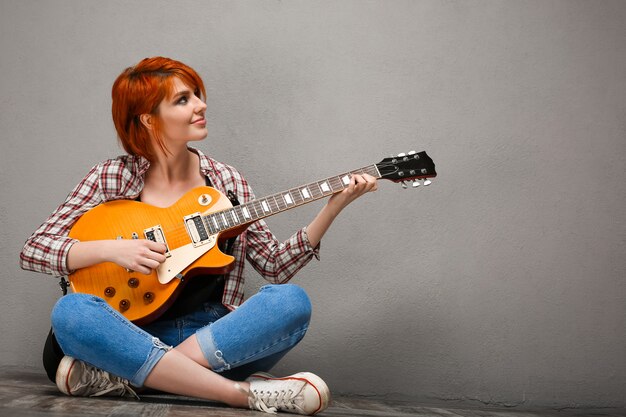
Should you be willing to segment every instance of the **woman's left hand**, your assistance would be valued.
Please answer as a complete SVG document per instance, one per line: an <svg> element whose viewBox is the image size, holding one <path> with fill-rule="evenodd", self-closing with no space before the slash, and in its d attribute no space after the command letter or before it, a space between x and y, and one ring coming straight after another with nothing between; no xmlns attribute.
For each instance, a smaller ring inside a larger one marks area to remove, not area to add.
<svg viewBox="0 0 626 417"><path fill-rule="evenodd" d="M368 192L375 191L377 190L377 179L371 175L363 173L365 174L352 174L348 187L341 192L334 195L328 200L328 205L334 208L337 214L349 204L359 197Z"/></svg>

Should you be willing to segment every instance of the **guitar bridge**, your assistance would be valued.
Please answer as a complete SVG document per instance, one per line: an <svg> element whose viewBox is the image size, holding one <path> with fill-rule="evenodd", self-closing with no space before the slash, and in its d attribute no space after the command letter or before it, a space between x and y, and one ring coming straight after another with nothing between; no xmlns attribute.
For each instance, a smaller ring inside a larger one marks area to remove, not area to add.
<svg viewBox="0 0 626 417"><path fill-rule="evenodd" d="M170 257L171 255L169 247L167 243L161 226L159 225L152 227L144 230L144 234L145 238L154 242L162 243L166 245L166 249L165 256Z"/></svg>

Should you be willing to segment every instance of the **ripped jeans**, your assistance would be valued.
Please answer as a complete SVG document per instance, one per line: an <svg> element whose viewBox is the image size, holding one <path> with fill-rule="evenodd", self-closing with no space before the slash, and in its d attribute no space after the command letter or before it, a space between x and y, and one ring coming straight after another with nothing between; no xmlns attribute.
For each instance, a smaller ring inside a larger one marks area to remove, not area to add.
<svg viewBox="0 0 626 417"><path fill-rule="evenodd" d="M311 312L311 305L307 295L300 287L290 284L264 286L232 313L219 302L207 302L199 311L171 320L156 321L140 328L129 321L99 297L80 293L69 294L59 299L52 311L52 325L59 343L64 353L129 381L133 386L141 387L154 367L166 352L194 334L212 370L232 379L242 380L256 371L267 371L301 340L308 328Z"/></svg>

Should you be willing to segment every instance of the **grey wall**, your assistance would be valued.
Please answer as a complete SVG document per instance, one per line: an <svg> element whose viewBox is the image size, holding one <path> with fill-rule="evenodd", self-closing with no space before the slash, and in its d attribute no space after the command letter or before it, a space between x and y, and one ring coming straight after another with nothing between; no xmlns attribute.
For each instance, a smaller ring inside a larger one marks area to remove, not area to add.
<svg viewBox="0 0 626 417"><path fill-rule="evenodd" d="M626 1L181 1L48 1L0 0L1 229L0 250L3 290L0 294L0 365L39 366L41 346L49 326L49 312L58 295L56 279L18 269L18 254L24 241L95 162L120 153L110 118L110 87L118 72L146 56L172 56L195 67L208 85L210 136L199 148L242 169L260 196L374 162L392 153L427 150L437 164L439 177L429 189L405 190L389 182L348 208L323 241L322 262L310 264L295 280L310 292L316 311L308 338L279 365L278 373L309 369L322 375L336 392L425 401L454 400L516 406L625 406L626 190ZM321 205L317 203L269 220L277 236L285 238L312 218ZM250 271L248 286L252 292L263 280Z"/></svg>

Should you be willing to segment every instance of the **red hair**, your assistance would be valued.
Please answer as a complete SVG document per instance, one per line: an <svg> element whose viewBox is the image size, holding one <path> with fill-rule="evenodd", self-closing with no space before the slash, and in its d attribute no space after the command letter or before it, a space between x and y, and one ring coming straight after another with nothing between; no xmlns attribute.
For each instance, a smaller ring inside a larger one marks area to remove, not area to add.
<svg viewBox="0 0 626 417"><path fill-rule="evenodd" d="M120 142L127 153L132 155L145 157L152 162L155 156L154 147L148 129L139 119L142 114L158 115L158 107L162 100L173 94L173 77L177 77L192 89L204 100L206 96L204 85L201 78L193 69L178 61L162 57L143 58L138 64L123 71L114 82L112 90L112 116ZM159 123L159 117L155 117L154 134L157 144L163 151L168 152L161 137L161 127Z"/></svg>

